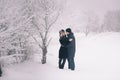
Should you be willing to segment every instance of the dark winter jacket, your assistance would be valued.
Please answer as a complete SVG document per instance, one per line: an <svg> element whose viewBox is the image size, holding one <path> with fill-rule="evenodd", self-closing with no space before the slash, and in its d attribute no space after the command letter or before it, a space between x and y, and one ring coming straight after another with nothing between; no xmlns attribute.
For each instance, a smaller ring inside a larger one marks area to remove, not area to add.
<svg viewBox="0 0 120 80"><path fill-rule="evenodd" d="M59 58L67 58L68 56L67 48L66 47L68 43L66 36L64 36L60 38L59 41L61 45L60 49L59 50Z"/></svg>
<svg viewBox="0 0 120 80"><path fill-rule="evenodd" d="M74 58L75 56L76 46L74 34L71 32L72 33L68 34L67 39L68 43L67 48L68 54L68 58ZM72 39L72 41L69 41L69 39Z"/></svg>

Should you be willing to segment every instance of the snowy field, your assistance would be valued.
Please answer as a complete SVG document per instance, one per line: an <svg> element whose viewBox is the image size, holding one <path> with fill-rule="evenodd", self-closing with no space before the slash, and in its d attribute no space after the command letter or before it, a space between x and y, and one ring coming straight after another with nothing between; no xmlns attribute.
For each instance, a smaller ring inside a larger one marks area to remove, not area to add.
<svg viewBox="0 0 120 80"><path fill-rule="evenodd" d="M74 71L68 70L67 67L68 63L66 61L65 69L61 70L62 69L58 69L58 52L60 45L58 41L58 34L54 34L56 33L52 34L52 41L48 49L48 51L47 64L42 65L38 59L38 56L35 57L34 61L27 61L23 63L9 66L3 69L4 73L2 78L0 78L0 80L120 80L120 33L107 33L95 34L91 34L86 37L84 34L78 33L75 34L77 47L75 59L76 66L76 70Z"/></svg>

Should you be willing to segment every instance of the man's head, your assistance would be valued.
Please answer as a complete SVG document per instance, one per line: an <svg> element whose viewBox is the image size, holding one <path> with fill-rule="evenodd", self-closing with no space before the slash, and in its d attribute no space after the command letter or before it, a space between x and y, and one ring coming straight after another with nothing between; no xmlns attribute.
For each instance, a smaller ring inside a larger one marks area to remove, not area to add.
<svg viewBox="0 0 120 80"><path fill-rule="evenodd" d="M66 34L68 34L72 32L73 31L69 28L66 29Z"/></svg>

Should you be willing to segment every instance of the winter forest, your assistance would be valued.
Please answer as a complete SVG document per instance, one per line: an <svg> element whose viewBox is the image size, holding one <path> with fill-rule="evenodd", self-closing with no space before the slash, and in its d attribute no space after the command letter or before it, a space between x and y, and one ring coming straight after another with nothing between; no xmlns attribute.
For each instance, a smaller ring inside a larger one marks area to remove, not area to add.
<svg viewBox="0 0 120 80"><path fill-rule="evenodd" d="M0 0L0 68L2 72L2 77L1 75L0 80L58 80L56 79L63 80L116 80L120 80L120 23L120 0ZM68 70L67 67L68 63L65 64L65 69L61 70L58 67L58 54L60 46L59 39L59 30L67 28L71 28L74 33L76 40L76 54L75 58L76 70L72 72L72 71Z"/></svg>

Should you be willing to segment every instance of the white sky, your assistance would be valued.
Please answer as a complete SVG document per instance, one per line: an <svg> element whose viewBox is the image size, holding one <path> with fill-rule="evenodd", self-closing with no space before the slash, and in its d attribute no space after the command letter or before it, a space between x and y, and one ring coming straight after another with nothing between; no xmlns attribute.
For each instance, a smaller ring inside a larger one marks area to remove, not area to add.
<svg viewBox="0 0 120 80"><path fill-rule="evenodd" d="M120 9L120 0L67 0L67 8L68 8L72 10L78 9L81 10L86 10L84 11L88 10L93 11L100 13L103 13L103 15L106 11Z"/></svg>

